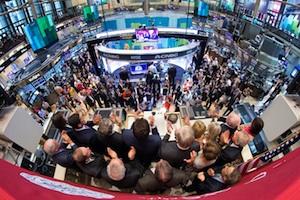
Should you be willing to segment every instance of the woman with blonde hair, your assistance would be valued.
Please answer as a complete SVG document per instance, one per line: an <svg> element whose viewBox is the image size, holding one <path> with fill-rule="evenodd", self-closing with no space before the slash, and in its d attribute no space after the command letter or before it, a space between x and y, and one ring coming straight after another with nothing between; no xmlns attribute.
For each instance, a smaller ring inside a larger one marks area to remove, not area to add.
<svg viewBox="0 0 300 200"><path fill-rule="evenodd" d="M198 142L200 146L201 148L203 144L204 135L206 131L206 126L203 121L199 120L198 120L193 124L192 129L193 129L196 142Z"/></svg>

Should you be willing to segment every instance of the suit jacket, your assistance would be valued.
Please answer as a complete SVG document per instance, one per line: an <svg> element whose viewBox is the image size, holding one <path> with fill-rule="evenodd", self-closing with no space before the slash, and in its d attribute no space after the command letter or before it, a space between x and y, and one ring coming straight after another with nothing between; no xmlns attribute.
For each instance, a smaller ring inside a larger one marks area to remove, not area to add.
<svg viewBox="0 0 300 200"><path fill-rule="evenodd" d="M113 149L119 155L117 156L123 159L123 160L127 160L128 158L128 153L129 149L123 140L122 134L116 133L118 132L113 132L112 134L105 136L104 137L104 141L107 147L109 147Z"/></svg>
<svg viewBox="0 0 300 200"><path fill-rule="evenodd" d="M106 151L106 146L103 137L97 133L97 131L91 128L86 126L85 128L74 130L74 136L78 146L82 146L89 147L93 150L91 151L102 154Z"/></svg>
<svg viewBox="0 0 300 200"><path fill-rule="evenodd" d="M100 178L101 176L101 172L104 167L105 169L106 163L106 162L103 155L102 155L95 154L91 156L90 160L86 160L85 162L81 163L76 163L79 169L80 169L85 173L89 175L89 176L96 177Z"/></svg>
<svg viewBox="0 0 300 200"><path fill-rule="evenodd" d="M190 173L173 168L173 176L171 180L165 183L163 183L156 179L156 178L154 174L151 170L147 170L142 178L140 178L135 188L135 191L142 194L147 193L155 193L162 192L167 189L173 187L180 185L185 185L188 181L190 179L191 175Z"/></svg>
<svg viewBox="0 0 300 200"><path fill-rule="evenodd" d="M133 146L135 147L137 153L136 154L136 158L145 166L149 165L152 160L156 158L157 153L161 143L161 139L157 130L157 128L153 128L155 129L152 129L152 135L150 135L144 140L137 140L133 134L133 132L131 129L127 129L123 131L123 140L128 147Z"/></svg>
<svg viewBox="0 0 300 200"><path fill-rule="evenodd" d="M118 181L113 180L108 176L107 172L107 168L103 168L101 172L101 177L107 181L109 183L121 189L128 188L133 188L136 184L138 180L142 175L144 171L144 167L141 165L139 161L135 160L129 162L124 164L126 169L125 176L122 180Z"/></svg>
<svg viewBox="0 0 300 200"><path fill-rule="evenodd" d="M76 137L76 133L72 128L71 126L67 124L63 130L64 130L68 133L67 134L71 139L74 143L79 144L78 140L77 142L78 137ZM87 121L87 123L85 125L91 128L95 125L93 122L94 121ZM62 131L61 129L60 131Z"/></svg>
<svg viewBox="0 0 300 200"><path fill-rule="evenodd" d="M221 134L228 130L229 130L230 134L230 136L231 138L237 129L236 128L232 128L227 125L226 123L222 123L221 126Z"/></svg>
<svg viewBox="0 0 300 200"><path fill-rule="evenodd" d="M221 190L226 188L226 184L217 180L212 177L210 177L207 173L203 173L205 174L205 179L203 182L201 181L196 177L191 185L185 188L185 191L189 192L196 191L198 195L199 194L202 194L214 192Z"/></svg>
<svg viewBox="0 0 300 200"><path fill-rule="evenodd" d="M168 75L171 77L175 77L177 72L176 68L174 67L172 67L168 69Z"/></svg>
<svg viewBox="0 0 300 200"><path fill-rule="evenodd" d="M72 155L74 151L77 147L77 145L71 145L71 149L67 149L67 144L62 143L57 153L53 154L52 157L53 161L58 164L64 167L69 168L74 168L76 166L74 161L72 157Z"/></svg>
<svg viewBox="0 0 300 200"><path fill-rule="evenodd" d="M186 163L184 160L185 159L189 159L190 157L190 152L194 150L197 152L200 150L200 147L198 143L194 142L190 148L186 150L182 150L178 148L176 141L168 141L168 140L170 136L167 134L166 134L162 141L161 146L158 153L159 158L163 159L169 162L171 166L172 166L179 169L185 167Z"/></svg>
<svg viewBox="0 0 300 200"><path fill-rule="evenodd" d="M215 163L215 166L222 166L235 160L241 157L241 152L243 148L236 146L231 146L229 145L223 149L220 154L220 155Z"/></svg>

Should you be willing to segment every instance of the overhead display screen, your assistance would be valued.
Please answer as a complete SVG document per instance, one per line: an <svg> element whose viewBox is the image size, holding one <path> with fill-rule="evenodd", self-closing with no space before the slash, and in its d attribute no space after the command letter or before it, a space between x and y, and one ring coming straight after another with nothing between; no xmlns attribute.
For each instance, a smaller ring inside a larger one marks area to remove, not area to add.
<svg viewBox="0 0 300 200"><path fill-rule="evenodd" d="M140 29L136 29L136 38L139 42L140 41L157 40L158 38L158 29L156 28L146 29L148 28L142 28Z"/></svg>
<svg viewBox="0 0 300 200"><path fill-rule="evenodd" d="M198 8L198 16L207 17L209 14L209 9L208 4L202 1L199 1Z"/></svg>
<svg viewBox="0 0 300 200"><path fill-rule="evenodd" d="M47 47L53 44L58 41L58 37L56 32L56 28L51 15L49 15L42 17L38 18L35 20L30 24L26 25L24 28L24 32L26 36L26 38L31 47L34 52L42 48Z"/></svg>
<svg viewBox="0 0 300 200"><path fill-rule="evenodd" d="M83 9L83 11L84 21L88 23L94 22L99 19L99 15L98 8L96 5L92 5L90 6L85 6Z"/></svg>
<svg viewBox="0 0 300 200"><path fill-rule="evenodd" d="M278 13L280 10L281 6L281 2L271 1L270 1L268 6L268 10L274 12Z"/></svg>
<svg viewBox="0 0 300 200"><path fill-rule="evenodd" d="M269 0L260 0L260 2L258 10L259 13L267 13L268 8Z"/></svg>
<svg viewBox="0 0 300 200"><path fill-rule="evenodd" d="M249 10L254 10L255 8L255 6L256 0L246 0L244 3L244 7Z"/></svg>
<svg viewBox="0 0 300 200"><path fill-rule="evenodd" d="M300 36L300 8L295 6L289 5L287 5L283 14L282 20L281 20L280 24L279 29L294 37L298 39ZM300 0L289 0L288 3L293 4L295 5L300 3Z"/></svg>
<svg viewBox="0 0 300 200"><path fill-rule="evenodd" d="M95 0L95 4L98 5L102 5L107 4L107 0Z"/></svg>
<svg viewBox="0 0 300 200"><path fill-rule="evenodd" d="M225 10L232 12L234 11L235 4L235 0L221 0L221 2L220 7Z"/></svg>
<svg viewBox="0 0 300 200"><path fill-rule="evenodd" d="M266 13L268 9L269 0L260 0L260 2L258 10L259 13ZM256 0L246 0L242 3L244 3L244 7L248 10L252 10L253 11L255 10Z"/></svg>

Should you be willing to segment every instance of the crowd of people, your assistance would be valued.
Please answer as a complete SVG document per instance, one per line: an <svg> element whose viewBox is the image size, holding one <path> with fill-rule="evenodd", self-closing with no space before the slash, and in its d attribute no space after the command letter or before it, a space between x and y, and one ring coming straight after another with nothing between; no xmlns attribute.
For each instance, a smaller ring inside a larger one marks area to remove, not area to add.
<svg viewBox="0 0 300 200"><path fill-rule="evenodd" d="M226 109L223 115L228 115L233 109L234 105L238 104L242 99L249 95L249 89L245 86L242 75L238 74L227 66L226 63L219 65L217 58L212 59L206 54L202 60L197 53L194 57L192 65L182 74L172 64L165 72L159 63L150 65L144 78L140 78L138 82L130 82L130 72L123 67L118 75L109 73L103 70L100 75L94 66L88 53L84 53L77 58L66 62L62 68L63 72L61 76L55 76L49 80L47 84L38 88L40 98L43 102L38 106L34 107L33 110L41 119L46 119L48 112L52 112L54 106L60 109L67 109L71 111L82 112L82 108L86 111L92 109L108 107L121 107L133 110L149 111L156 107L160 107L164 106L169 111L178 111L180 105L202 106L209 111L211 116L221 116L220 112L224 107Z"/></svg>
<svg viewBox="0 0 300 200"><path fill-rule="evenodd" d="M205 55L202 61L197 53L193 59L193 65L178 79L177 69L171 66L165 74L158 65L150 67L145 77L145 82L142 78L136 83L130 82L130 76L126 68L122 69L118 77L104 72L98 77L88 54L84 54L64 65L64 77L55 77L48 83L46 88L40 88L43 104L39 111L50 112L54 107L71 110L72 114L66 119L58 112L53 115L52 120L55 127L60 131L63 142L59 143L53 139L48 139L44 145L44 150L56 163L68 168L72 168L96 178L100 178L122 190L131 191L142 194L156 194L161 193L172 187L179 187L184 192L202 194L223 189L238 182L241 176L236 165L241 162L241 151L262 129L264 125L262 119L257 117L248 125L241 125L240 116L232 111L235 104L239 103L246 94L247 89L243 85L242 77L229 68L225 64L219 65L218 60ZM209 117L215 118L224 122L212 122L206 126L200 119L192 124L186 115L183 120L185 126L177 127L176 123L179 119L178 115L171 113L183 105L201 106L208 110ZM112 113L108 119L95 114L92 121L85 122L87 112L103 107L121 107L136 113L136 119L130 128L124 129L122 120ZM147 119L139 117L139 113L159 107L159 105L166 107L167 133L158 133L154 114ZM48 96L54 92L59 100L51 106ZM220 114L221 108L225 108L224 116Z"/></svg>
<svg viewBox="0 0 300 200"><path fill-rule="evenodd" d="M177 114L167 114L167 132L162 139L157 127L154 116L145 119L136 115L136 119L130 129L123 129L122 120L113 114L108 118L103 118L99 115L95 115L92 121L86 122L80 114L74 113L66 119L61 113L54 114L52 121L55 127L60 130L63 143L59 144L55 139L48 139L44 145L44 151L58 164L65 167L75 169L96 178L100 178L122 190L131 191L142 194L156 194L161 193L170 188L175 187L181 188L183 192L202 194L223 189L238 182L241 176L236 166L241 162L241 150L263 129L263 121L259 118L255 118L249 125L241 125L241 120L239 115L233 112L228 115L223 123L212 122L206 126L200 119L192 125L188 118L184 118L184 126L176 127L176 121L179 120ZM95 125L99 128L94 129Z"/></svg>

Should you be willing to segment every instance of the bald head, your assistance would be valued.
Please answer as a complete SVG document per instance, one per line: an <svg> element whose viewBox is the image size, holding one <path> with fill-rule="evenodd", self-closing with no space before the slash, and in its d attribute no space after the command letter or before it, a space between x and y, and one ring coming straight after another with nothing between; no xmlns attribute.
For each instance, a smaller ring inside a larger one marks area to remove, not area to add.
<svg viewBox="0 0 300 200"><path fill-rule="evenodd" d="M123 179L125 177L126 169L124 165L123 161L117 158L116 159L112 159L108 165L107 166L107 173L110 178L115 181L119 181Z"/></svg>
<svg viewBox="0 0 300 200"><path fill-rule="evenodd" d="M236 131L234 134L233 138L232 139L235 144L241 147L242 147L246 146L249 142L250 141L250 137L249 137L248 133L247 133L243 131Z"/></svg>
<svg viewBox="0 0 300 200"><path fill-rule="evenodd" d="M72 157L75 162L79 162L79 163L84 161L90 157L91 155L91 150L87 147L80 147L76 149L73 154Z"/></svg>
<svg viewBox="0 0 300 200"><path fill-rule="evenodd" d="M52 139L48 139L44 144L43 148L46 153L50 155L51 155L55 154L58 150L60 145L59 144L56 140Z"/></svg>
<svg viewBox="0 0 300 200"><path fill-rule="evenodd" d="M236 128L241 124L241 120L240 116L236 113L235 112L231 112L226 119L226 124L227 122L228 126L235 129Z"/></svg>

